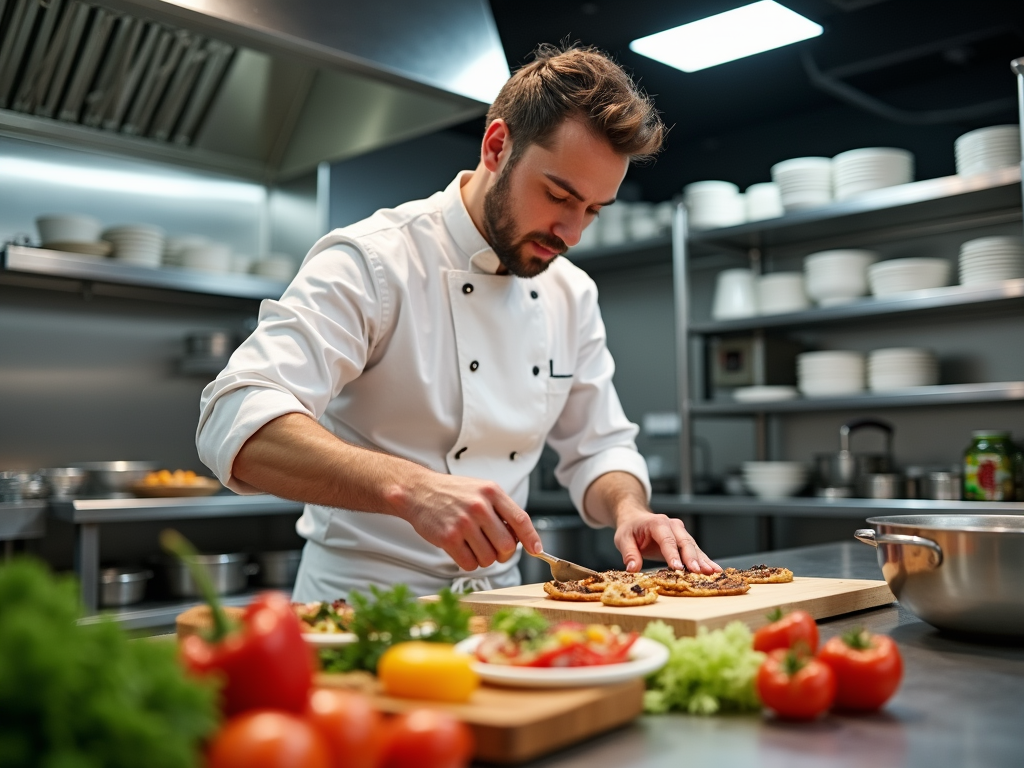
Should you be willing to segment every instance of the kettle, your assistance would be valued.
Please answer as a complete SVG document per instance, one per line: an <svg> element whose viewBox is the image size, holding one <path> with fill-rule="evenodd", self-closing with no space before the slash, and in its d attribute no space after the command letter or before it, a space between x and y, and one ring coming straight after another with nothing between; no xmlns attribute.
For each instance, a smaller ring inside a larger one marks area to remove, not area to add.
<svg viewBox="0 0 1024 768"><path fill-rule="evenodd" d="M844 424L839 428L840 449L838 453L817 454L815 458L816 478L816 493L820 496L851 496L859 479L872 475L889 474L893 473L892 445L894 429L888 422L873 419L858 419ZM850 448L852 433L866 428L874 428L884 432L886 439L885 454L871 453L853 453Z"/></svg>

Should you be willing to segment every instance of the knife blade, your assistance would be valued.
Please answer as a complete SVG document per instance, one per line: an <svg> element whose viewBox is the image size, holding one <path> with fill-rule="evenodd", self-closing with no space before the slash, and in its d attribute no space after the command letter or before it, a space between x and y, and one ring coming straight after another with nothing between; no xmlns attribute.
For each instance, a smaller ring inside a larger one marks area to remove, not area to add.
<svg viewBox="0 0 1024 768"><path fill-rule="evenodd" d="M599 573L593 570L556 557L542 551L536 554L527 553L544 561L549 564L552 576L557 581L571 581L583 579L590 577L600 577Z"/></svg>

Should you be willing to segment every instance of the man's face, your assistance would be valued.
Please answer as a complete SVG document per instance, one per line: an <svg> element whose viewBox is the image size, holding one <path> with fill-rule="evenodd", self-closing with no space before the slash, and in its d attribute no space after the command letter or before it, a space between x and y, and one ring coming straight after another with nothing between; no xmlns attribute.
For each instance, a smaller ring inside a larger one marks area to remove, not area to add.
<svg viewBox="0 0 1024 768"><path fill-rule="evenodd" d="M544 271L554 259L579 242L583 229L589 225L602 207L613 202L628 166L628 159L614 151L606 140L595 135L579 120L567 120L556 130L547 147L536 144L529 145L512 166L506 161L484 199L484 227L491 246L508 272L519 277L533 277Z"/></svg>

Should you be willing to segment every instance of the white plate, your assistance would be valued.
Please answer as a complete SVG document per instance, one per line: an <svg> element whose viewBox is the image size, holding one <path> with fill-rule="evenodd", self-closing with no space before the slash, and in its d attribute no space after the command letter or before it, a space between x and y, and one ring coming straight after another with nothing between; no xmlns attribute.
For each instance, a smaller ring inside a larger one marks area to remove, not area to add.
<svg viewBox="0 0 1024 768"><path fill-rule="evenodd" d="M483 663L474 659L473 668L485 682L511 687L534 688L557 688L608 685L646 676L655 672L665 665L669 657L668 648L656 641L640 636L630 649L628 662L598 666L551 668L521 667ZM471 655L483 639L483 635L477 635L456 644L456 651Z"/></svg>
<svg viewBox="0 0 1024 768"><path fill-rule="evenodd" d="M353 633L327 633L303 632L303 637L307 644L316 648L329 648L338 647L355 643L358 637Z"/></svg>
<svg viewBox="0 0 1024 768"><path fill-rule="evenodd" d="M735 400L746 403L769 402L795 399L799 394L795 387L783 386L752 386L735 389L733 393Z"/></svg>

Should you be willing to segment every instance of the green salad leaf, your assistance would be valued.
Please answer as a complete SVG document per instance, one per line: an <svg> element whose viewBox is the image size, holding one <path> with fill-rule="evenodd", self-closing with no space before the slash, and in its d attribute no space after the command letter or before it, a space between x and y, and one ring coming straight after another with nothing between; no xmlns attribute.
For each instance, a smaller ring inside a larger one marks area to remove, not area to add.
<svg viewBox="0 0 1024 768"><path fill-rule="evenodd" d="M669 647L670 656L667 665L649 678L644 701L645 711L657 714L675 711L704 715L726 712L756 711L762 707L755 686L756 674L766 655L753 650L751 632L742 622L733 621L723 629L710 631L700 627L696 637L676 638L673 629L662 621L649 623L643 635Z"/></svg>
<svg viewBox="0 0 1024 768"><path fill-rule="evenodd" d="M448 587L440 591L437 602L419 602L406 585L400 584L389 590L382 590L375 586L370 586L371 598L356 591L350 592L349 599L354 611L350 629L358 637L355 643L338 648L321 650L319 655L322 669L327 672L347 672L359 670L375 672L381 655L392 645L412 640L449 643L457 643L469 636L469 622L472 612L462 607L458 598Z"/></svg>
<svg viewBox="0 0 1024 768"><path fill-rule="evenodd" d="M491 622L491 627L493 631L503 632L515 641L520 642L532 641L546 633L550 625L548 620L531 608L518 607L502 609L495 613Z"/></svg>
<svg viewBox="0 0 1024 768"><path fill-rule="evenodd" d="M40 562L24 559L0 567L0 764L11 767L80 768L190 768L199 764L201 741L214 730L218 721L217 694L212 685L187 678L179 665L175 643L131 639L122 628L108 619L87 625L76 624L80 614L77 583L71 578L54 578Z"/></svg>

